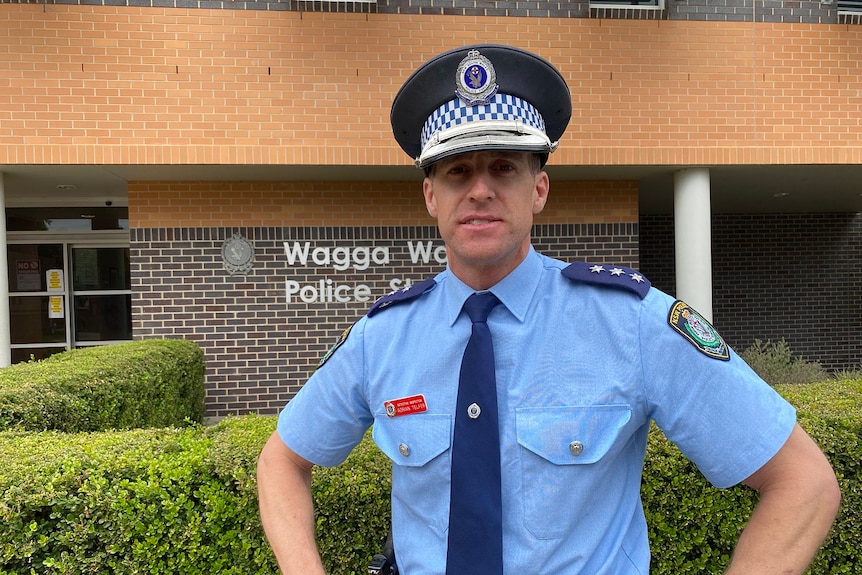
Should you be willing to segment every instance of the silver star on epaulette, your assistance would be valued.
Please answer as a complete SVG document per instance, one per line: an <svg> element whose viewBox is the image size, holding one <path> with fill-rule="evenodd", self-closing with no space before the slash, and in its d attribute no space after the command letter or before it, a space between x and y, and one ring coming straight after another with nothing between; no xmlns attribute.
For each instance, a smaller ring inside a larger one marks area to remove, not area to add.
<svg viewBox="0 0 862 575"><path fill-rule="evenodd" d="M619 268L613 268L610 273L614 276L620 276L624 274L625 273L623 269Z"/></svg>
<svg viewBox="0 0 862 575"><path fill-rule="evenodd" d="M590 267L590 271L593 273L600 273L604 271L605 271L603 266L599 265L594 265Z"/></svg>
<svg viewBox="0 0 862 575"><path fill-rule="evenodd" d="M630 274L632 280L637 282L641 284L644 280L643 276L637 273L632 273L634 274Z"/></svg>

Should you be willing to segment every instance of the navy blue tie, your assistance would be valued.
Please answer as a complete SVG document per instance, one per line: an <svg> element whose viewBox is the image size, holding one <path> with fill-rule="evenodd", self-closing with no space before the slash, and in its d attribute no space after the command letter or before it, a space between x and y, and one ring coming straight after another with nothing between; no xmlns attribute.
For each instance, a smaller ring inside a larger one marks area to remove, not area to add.
<svg viewBox="0 0 862 575"><path fill-rule="evenodd" d="M473 323L471 336L464 353L460 374L452 451L451 492L446 575L502 575L502 525L501 474L496 385L492 339L486 322L489 312L500 302L492 293L486 292L471 295L463 306Z"/></svg>

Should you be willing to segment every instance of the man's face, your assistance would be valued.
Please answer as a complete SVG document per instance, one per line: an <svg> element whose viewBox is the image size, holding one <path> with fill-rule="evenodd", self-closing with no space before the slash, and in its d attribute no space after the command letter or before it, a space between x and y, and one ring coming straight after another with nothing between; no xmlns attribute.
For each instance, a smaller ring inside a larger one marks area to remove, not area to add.
<svg viewBox="0 0 862 575"><path fill-rule="evenodd" d="M549 189L548 175L543 171L535 171L530 153L488 151L463 154L443 159L436 164L431 174L423 181L423 192L429 214L437 219L441 235L446 245L450 268L463 281L475 289L485 289L496 283L517 267L529 251L531 228L534 216L543 210Z"/></svg>

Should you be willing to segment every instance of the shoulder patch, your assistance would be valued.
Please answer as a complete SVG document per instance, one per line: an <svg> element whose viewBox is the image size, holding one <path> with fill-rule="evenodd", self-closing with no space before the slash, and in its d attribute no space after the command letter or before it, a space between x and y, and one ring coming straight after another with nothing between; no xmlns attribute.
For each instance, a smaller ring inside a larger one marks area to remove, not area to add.
<svg viewBox="0 0 862 575"><path fill-rule="evenodd" d="M381 311L393 305L414 299L422 295L436 286L436 281L432 278L430 278L414 284L409 287L394 291L382 297L376 301L367 313L367 317L372 317Z"/></svg>
<svg viewBox="0 0 862 575"><path fill-rule="evenodd" d="M353 324L345 329L339 336L336 341L324 355L318 363L315 369L318 369L327 362L330 358L335 352L347 339L352 329Z"/></svg>
<svg viewBox="0 0 862 575"><path fill-rule="evenodd" d="M628 267L597 264L592 264L584 262L575 262L562 270L563 275L574 281L596 284L625 289L634 292L642 299L646 296L649 291L651 284L645 277L635 270Z"/></svg>
<svg viewBox="0 0 862 575"><path fill-rule="evenodd" d="M699 351L712 358L726 361L730 360L729 348L713 326L685 302L676 300L670 310L668 317L668 322L671 327L696 347Z"/></svg>

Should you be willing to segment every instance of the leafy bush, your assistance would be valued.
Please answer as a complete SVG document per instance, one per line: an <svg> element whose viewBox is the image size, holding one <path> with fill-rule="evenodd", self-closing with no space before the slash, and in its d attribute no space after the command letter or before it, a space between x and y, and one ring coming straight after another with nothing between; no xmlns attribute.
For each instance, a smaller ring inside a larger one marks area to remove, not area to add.
<svg viewBox="0 0 862 575"><path fill-rule="evenodd" d="M838 478L842 493L842 506L831 535L809 571L813 575L856 574L862 564L862 548L859 543L862 539L862 379L837 378L838 381L797 386L779 386L778 391L796 407L799 421L821 448L832 464Z"/></svg>
<svg viewBox="0 0 862 575"><path fill-rule="evenodd" d="M53 430L72 432L182 425L187 420L200 423L203 418L204 381L205 365L203 352L195 343L184 340L145 340L77 349L57 354L40 361L15 364L0 370L0 429Z"/></svg>
<svg viewBox="0 0 862 575"><path fill-rule="evenodd" d="M713 488L664 436L655 427L650 434L642 491L653 553L652 575L682 575L723 572L738 537L757 499L755 492L743 486L722 490ZM858 543L862 538L862 400L862 380L845 379L840 381L801 385L783 385L775 388L797 408L798 420L826 454L836 472L842 492L842 507L831 534L808 571L811 575L831 575L856 573L862 561L862 551Z"/></svg>
<svg viewBox="0 0 862 575"><path fill-rule="evenodd" d="M0 432L0 523L0 575L27 574L68 575L197 574L275 575L278 571L260 525L257 507L255 469L258 453L275 426L275 417L247 416L227 419L213 428L158 429L86 434ZM652 575L687 575L723 572L738 536L756 502L756 493L744 487L714 490L657 428L650 433L642 490L653 552ZM862 482L862 379L843 379L824 383L777 386L777 390L797 407L799 419L833 464L843 492L843 506L832 533L810 569L810 575L854 574L862 562ZM371 555L381 547L388 528L390 477L388 459L366 438L341 467L314 470L312 489L317 511L317 532L320 550L329 575L363 574Z"/></svg>
<svg viewBox="0 0 862 575"><path fill-rule="evenodd" d="M273 419L252 417L227 421L210 429L156 429L86 434L0 432L0 491L5 492L0 508L0 573L60 575L111 574L276 574L275 562L264 540L257 510L255 472L256 456L272 429Z"/></svg>
<svg viewBox="0 0 862 575"><path fill-rule="evenodd" d="M828 374L819 363L807 361L803 358L794 356L788 344L783 338L776 343L769 341L755 340L754 344L739 354L763 380L773 386L781 384L801 384L818 382L828 379Z"/></svg>
<svg viewBox="0 0 862 575"><path fill-rule="evenodd" d="M343 465L332 468L314 468L312 488L315 505L319 550L327 573L349 575L367 572L367 566L373 554L381 551L390 526L390 501L391 483L390 462L367 436Z"/></svg>

